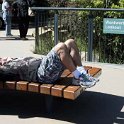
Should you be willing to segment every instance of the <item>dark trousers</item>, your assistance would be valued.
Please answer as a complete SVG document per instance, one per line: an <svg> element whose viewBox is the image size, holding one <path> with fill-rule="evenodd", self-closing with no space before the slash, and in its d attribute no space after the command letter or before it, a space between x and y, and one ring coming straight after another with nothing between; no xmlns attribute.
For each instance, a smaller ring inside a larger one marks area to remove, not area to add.
<svg viewBox="0 0 124 124"><path fill-rule="evenodd" d="M29 16L25 16L27 17L19 17L18 22L19 22L18 27L19 25L20 38L25 38L27 34L29 26Z"/></svg>

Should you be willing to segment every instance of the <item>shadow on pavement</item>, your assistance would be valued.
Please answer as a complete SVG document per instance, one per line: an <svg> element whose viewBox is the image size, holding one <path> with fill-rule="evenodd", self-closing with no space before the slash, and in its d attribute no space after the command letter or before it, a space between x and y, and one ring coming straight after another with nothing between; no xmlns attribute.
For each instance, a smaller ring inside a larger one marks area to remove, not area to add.
<svg viewBox="0 0 124 124"><path fill-rule="evenodd" d="M86 91L83 94L74 101L58 98L54 97L53 107L53 111L50 115L46 112L45 108L44 95L35 94L8 92L0 92L0 115L18 115L20 119L21 118L26 118L38 117L42 117L60 120L80 124L110 124L117 123L121 124L124 123L124 111L121 111L124 105L124 97L121 97L102 93Z"/></svg>
<svg viewBox="0 0 124 124"><path fill-rule="evenodd" d="M20 36L15 36L11 37L0 37L0 41L10 41L8 40L12 41L16 41L20 40L20 41L22 40L18 37ZM34 41L34 38L30 35L25 36L28 37L28 40L33 41Z"/></svg>

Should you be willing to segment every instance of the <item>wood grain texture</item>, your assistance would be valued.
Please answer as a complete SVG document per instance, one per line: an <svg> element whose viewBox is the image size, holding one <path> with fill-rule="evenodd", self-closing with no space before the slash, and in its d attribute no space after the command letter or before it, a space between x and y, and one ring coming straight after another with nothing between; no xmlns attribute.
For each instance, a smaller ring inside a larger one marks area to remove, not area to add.
<svg viewBox="0 0 124 124"><path fill-rule="evenodd" d="M4 84L4 88L6 89L10 89L14 90L16 87L16 82L14 81L6 81Z"/></svg>
<svg viewBox="0 0 124 124"><path fill-rule="evenodd" d="M28 86L28 82L26 81L18 81L16 85L16 90L18 90L27 91L28 87L27 84Z"/></svg>
<svg viewBox="0 0 124 124"><path fill-rule="evenodd" d="M54 85L51 89L51 94L52 96L63 97L63 91L66 86L67 85Z"/></svg>
<svg viewBox="0 0 124 124"><path fill-rule="evenodd" d="M32 83L28 83L28 91L33 92L37 92L38 93L39 92L39 88L40 84L39 83L35 83L31 82Z"/></svg>
<svg viewBox="0 0 124 124"><path fill-rule="evenodd" d="M92 67L92 68L88 70L88 72L91 76L96 77L100 76L102 70L101 69L101 68Z"/></svg>
<svg viewBox="0 0 124 124"><path fill-rule="evenodd" d="M85 89L83 87L77 86L68 86L68 87L64 89L64 91L63 95L64 93L63 97L67 99L72 99L73 100L77 98Z"/></svg>
<svg viewBox="0 0 124 124"><path fill-rule="evenodd" d="M44 84L40 85L40 93L50 95L51 93L51 89L53 85L54 84Z"/></svg>

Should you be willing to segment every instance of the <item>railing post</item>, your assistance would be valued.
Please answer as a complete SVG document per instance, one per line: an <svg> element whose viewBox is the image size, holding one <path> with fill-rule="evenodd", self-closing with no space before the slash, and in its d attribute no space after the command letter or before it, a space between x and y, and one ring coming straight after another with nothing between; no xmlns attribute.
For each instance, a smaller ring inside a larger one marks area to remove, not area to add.
<svg viewBox="0 0 124 124"><path fill-rule="evenodd" d="M93 45L93 17L91 13L90 13L88 17L88 59L87 57L88 61L92 61L92 57Z"/></svg>
<svg viewBox="0 0 124 124"><path fill-rule="evenodd" d="M38 49L36 48L39 48L39 11L36 11L35 14L35 47L36 53Z"/></svg>
<svg viewBox="0 0 124 124"><path fill-rule="evenodd" d="M55 46L58 42L58 15L56 13L54 16L54 40Z"/></svg>

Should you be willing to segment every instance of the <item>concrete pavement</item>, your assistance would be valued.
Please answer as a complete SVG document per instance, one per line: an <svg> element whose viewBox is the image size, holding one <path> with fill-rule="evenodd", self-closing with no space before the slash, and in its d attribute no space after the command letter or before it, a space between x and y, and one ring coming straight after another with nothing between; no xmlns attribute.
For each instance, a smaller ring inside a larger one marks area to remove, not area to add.
<svg viewBox="0 0 124 124"><path fill-rule="evenodd" d="M124 122L124 65L120 65L104 63L84 62L83 61L83 65L88 65L102 68L102 74L100 77L100 82L96 85L93 87L88 89L74 101L66 100L67 99L54 98L53 107L53 111L51 115L48 115L45 110L44 97L43 95L31 94L24 94L9 92L4 92L0 91L0 124L9 124L7 123L16 124L47 124L70 124L74 123L79 124L123 124ZM34 39L35 38L31 37L31 32L28 32L31 40L26 41L8 40L3 40L1 34L1 30L0 33L0 56L25 56L34 55L32 51L34 47Z"/></svg>
<svg viewBox="0 0 124 124"><path fill-rule="evenodd" d="M32 28L28 30L27 38L30 39L25 41L16 39L19 37L19 33L18 29L16 29L12 30L12 32L13 36L11 37L5 37L5 31L0 31L0 57L7 56L14 57L18 57L31 56L33 54L35 46L34 37L32 37L32 33L34 32L34 29Z"/></svg>

